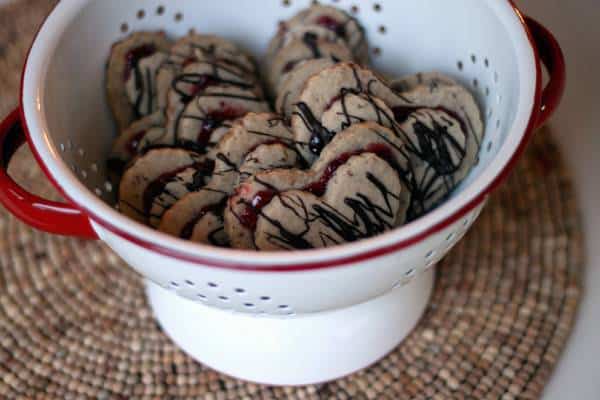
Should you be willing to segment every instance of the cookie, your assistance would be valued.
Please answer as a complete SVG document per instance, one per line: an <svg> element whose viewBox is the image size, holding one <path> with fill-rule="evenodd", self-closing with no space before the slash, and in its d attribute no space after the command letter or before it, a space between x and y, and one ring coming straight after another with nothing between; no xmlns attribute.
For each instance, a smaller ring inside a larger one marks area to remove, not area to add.
<svg viewBox="0 0 600 400"><path fill-rule="evenodd" d="M354 124L369 121L373 121L385 127L392 128L394 124L394 118L393 113L385 103L378 98L365 93L360 93L356 94L344 91L340 98L333 102L323 114L321 118L321 124L326 130L334 134L348 128Z"/></svg>
<svg viewBox="0 0 600 400"><path fill-rule="evenodd" d="M472 136L458 117L441 109L432 109L422 108L410 114L407 118L398 128L404 142L406 155L410 160L406 183L412 195L407 217L411 221L423 215L437 206L446 198L467 175L476 163L479 147Z"/></svg>
<svg viewBox="0 0 600 400"><path fill-rule="evenodd" d="M157 110L156 89L153 83L157 69L165 60L171 45L164 32L136 32L119 42L113 45L107 67L107 76L106 80L108 101L120 132L124 130L134 121Z"/></svg>
<svg viewBox="0 0 600 400"><path fill-rule="evenodd" d="M220 139L229 129L234 120L243 116L250 112L269 112L269 105L251 90L229 85L210 86L192 100L174 120L174 143L201 153L206 153L212 149Z"/></svg>
<svg viewBox="0 0 600 400"><path fill-rule="evenodd" d="M168 96L166 113L167 117L167 128L169 136L173 136L175 125L175 121L188 103L195 97L200 95L206 91L209 87L223 85L234 86L242 90L252 91L259 98L263 97L262 89L258 84L255 78L248 77L235 67L220 63L212 62L194 62L183 67L181 71L175 74L171 81Z"/></svg>
<svg viewBox="0 0 600 400"><path fill-rule="evenodd" d="M204 188L196 192L192 193L185 196L173 205L163 216L160 224L157 228L161 231L176 237L200 243L205 243L217 246L224 246L228 244L228 238L224 231L223 216L223 210L227 196L225 193Z"/></svg>
<svg viewBox="0 0 600 400"><path fill-rule="evenodd" d="M257 222L262 214L262 208L280 193L292 190L300 190L318 198L327 195L327 199L336 199L335 204L328 204L335 209L343 209L347 206L338 204L345 201L344 197L328 187L334 176L340 174L339 169L355 156L370 154L380 161L374 162L369 156L368 162L360 172L357 166L353 166L350 171L353 175L345 178L350 180L344 184L350 188L355 188L358 181L366 184L364 190L358 190L353 198L363 198L371 189L372 182L358 179L377 171L376 165L386 164L388 176L384 177L374 176L375 181L397 179L399 183L391 186L395 189L390 192L383 190L378 193L384 198L389 194L393 199L394 206L386 212L394 212L387 216L385 226L396 226L404 221L405 212L409 204L410 194L405 188L402 175L408 168L408 160L404 155L402 144L394 132L373 122L359 123L339 134L326 148L317 162L307 171L297 170L273 170L255 175L237 188L235 194L230 197L225 214L225 227L233 247L265 249L256 241ZM363 215L364 218L371 218L370 222L376 225L379 209ZM328 244L311 242L313 247L320 247L329 245L339 241L339 237ZM285 228L287 220L277 223ZM266 243L262 244L271 249ZM299 206L306 203L299 202Z"/></svg>
<svg viewBox="0 0 600 400"><path fill-rule="evenodd" d="M311 33L305 33L302 38L292 40L289 44L280 50L275 56L271 62L268 69L268 76L269 86L274 94L283 75L289 72L302 61L325 58L335 62L342 61L351 61L353 58L351 53L346 44L342 41L332 42L318 37Z"/></svg>
<svg viewBox="0 0 600 400"><path fill-rule="evenodd" d="M193 32L175 42L172 48L168 59L162 66L157 75L157 87L159 108L167 108L168 94L173 82L187 65L195 63L201 63L207 65L216 65L220 69L234 73L236 76L235 80L247 83L256 82L256 67L253 60L233 43L213 35L200 35ZM214 74L219 75L218 71Z"/></svg>
<svg viewBox="0 0 600 400"><path fill-rule="evenodd" d="M393 80L390 84L391 88L399 92L407 92L421 85L435 86L438 85L446 85L450 86L457 85L457 82L451 78L443 74L433 71L435 72L428 72L422 73L422 72L410 75Z"/></svg>
<svg viewBox="0 0 600 400"><path fill-rule="evenodd" d="M239 182L258 172L275 168L294 167L299 164L299 156L295 150L291 132L280 116L268 113L250 113L234 123L232 128L219 142L215 150L215 167L211 181L199 192L190 194L179 201L163 216L159 229L173 235L199 242L212 243L219 239L221 245L225 244L220 240L227 237L222 231L223 223L223 210L225 202Z"/></svg>
<svg viewBox="0 0 600 400"><path fill-rule="evenodd" d="M456 116L461 122L470 135L472 145L478 149L482 141L484 133L484 125L481 116L480 108L471 92L451 79L438 73L421 75L422 84L411 85L410 80L401 81L400 87L409 87L409 91L396 91L405 103L404 105L399 103L391 107L397 122L401 122L416 109L423 108L432 108L441 109ZM417 79L413 83L419 79L417 74Z"/></svg>
<svg viewBox="0 0 600 400"><path fill-rule="evenodd" d="M280 29L277 36L282 36L288 31L292 31L299 26L304 26L317 25L329 29L346 42L357 62L367 65L369 58L369 48L365 31L357 19L351 16L343 10L330 6L315 4L299 13L289 20L281 24Z"/></svg>
<svg viewBox="0 0 600 400"><path fill-rule="evenodd" d="M266 56L266 60L273 60L275 56L280 50L288 45L293 41L298 39L302 39L307 32L323 40L334 42L341 40L335 32L318 25L298 25L286 30L279 31L277 35L273 37L269 44Z"/></svg>
<svg viewBox="0 0 600 400"><path fill-rule="evenodd" d="M148 148L161 143L165 133L164 124L165 120L163 112L156 112L133 123L118 136L114 141L108 162L111 171L120 176L125 166L134 158L139 154L144 152Z"/></svg>
<svg viewBox="0 0 600 400"><path fill-rule="evenodd" d="M353 63L338 63L311 77L306 83L295 106L291 121L293 129L299 150L306 160L311 163L318 158L322 150L336 133L328 131L322 124L323 114L338 100L345 95L352 93L357 94L363 93L369 96L378 98L386 104L405 104L399 95L389 88L386 83L369 70Z"/></svg>
<svg viewBox="0 0 600 400"><path fill-rule="evenodd" d="M181 177L182 172L190 173L192 169L200 171L198 176L193 176L193 182L199 181L203 182L212 172L211 166L201 155L186 150L165 148L148 151L145 155L138 157L124 173L119 188L119 210L126 215L141 223L148 224L153 217L152 213L155 206L155 199L166 194L168 196L166 188Z"/></svg>
<svg viewBox="0 0 600 400"><path fill-rule="evenodd" d="M276 91L277 95L275 106L275 110L288 118L291 117L294 107L307 80L314 75L335 64L333 60L325 58L302 61L289 72L285 74L281 77L280 82Z"/></svg>
<svg viewBox="0 0 600 400"><path fill-rule="evenodd" d="M314 173L297 170L290 171L278 170L256 175L240 187L240 193L248 194L252 193L248 203L240 203L246 206L245 211L234 216L238 224L253 232L251 239L241 237L234 227L231 239L237 246L262 250L294 250L327 247L370 237L394 228L397 210L400 206L398 199L402 186L400 179L391 166L385 161L370 152L352 156L336 169L329 178L325 192L316 194L307 189L315 179ZM231 219L226 212L226 232L232 228Z"/></svg>

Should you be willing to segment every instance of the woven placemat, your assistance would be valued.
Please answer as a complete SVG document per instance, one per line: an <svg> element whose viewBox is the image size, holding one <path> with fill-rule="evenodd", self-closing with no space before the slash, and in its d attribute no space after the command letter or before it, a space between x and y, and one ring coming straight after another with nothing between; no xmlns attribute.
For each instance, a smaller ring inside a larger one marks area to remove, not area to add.
<svg viewBox="0 0 600 400"><path fill-rule="evenodd" d="M307 399L487 399L538 398L554 367L572 327L580 292L582 254L580 226L571 180L547 131L540 132L510 180L496 193L470 233L440 265L435 292L425 317L406 341L377 365L347 378L329 384L296 388L271 388L227 378L195 362L176 348L158 327L145 300L141 279L101 243L81 241L48 235L31 230L1 210L0 219L0 399L76 399L185 398L221 399L278 398ZM39 0L21 0L0 10L0 113L5 114L16 102L21 64L37 24L55 2ZM54 195L25 148L16 156L11 169L16 179L40 193Z"/></svg>

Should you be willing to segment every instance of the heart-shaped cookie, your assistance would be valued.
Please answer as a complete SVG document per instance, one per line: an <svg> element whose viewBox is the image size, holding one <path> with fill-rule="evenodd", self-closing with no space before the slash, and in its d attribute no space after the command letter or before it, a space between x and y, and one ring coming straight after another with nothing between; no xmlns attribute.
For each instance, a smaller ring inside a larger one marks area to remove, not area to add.
<svg viewBox="0 0 600 400"><path fill-rule="evenodd" d="M292 134L285 122L280 116L268 113L250 113L234 123L232 128L219 142L214 151L216 160L212 179L205 187L194 193L188 194L171 207L163 216L159 229L164 232L189 240L220 245L224 245L227 238L223 231L223 210L226 200L238 184L257 172L278 168L298 166L301 159L295 148Z"/></svg>
<svg viewBox="0 0 600 400"><path fill-rule="evenodd" d="M262 214L262 209L281 193L295 190L305 192L313 196L322 197L327 194L326 199L336 199L343 202L347 191L332 191L329 187L334 178L349 181L344 183L349 190L360 189L360 184L367 185L356 193L360 198L364 195L373 197L378 205L389 196L393 199L391 206L393 213L385 218L385 226L396 226L404 221L404 214L409 204L410 194L403 185L404 175L409 166L401 142L394 132L373 122L368 122L354 125L341 133L328 145L317 162L308 171L298 170L274 170L257 174L238 187L234 195L230 197L225 214L225 226L234 248L264 248L256 242L257 222ZM377 209L362 216L358 224L365 222L364 218L370 218L374 224L381 210ZM344 169L339 169L354 157L363 160L352 165L347 175ZM373 188L374 182L383 182L390 191L381 187L375 192ZM376 175L377 167L387 170L387 176ZM312 242L313 246L318 247L329 244ZM346 207L336 203L330 204L333 208ZM283 220L278 223L284 228L288 220ZM398 184L388 182L389 179L398 180ZM374 157L359 157L368 154ZM339 237L329 243L338 241ZM369 174L376 174L372 178Z"/></svg>
<svg viewBox="0 0 600 400"><path fill-rule="evenodd" d="M120 131L125 129L134 121L146 115L151 114L158 109L155 93L154 77L159 68L166 60L171 45L164 32L136 32L119 42L113 45L107 67L107 89L108 101Z"/></svg>

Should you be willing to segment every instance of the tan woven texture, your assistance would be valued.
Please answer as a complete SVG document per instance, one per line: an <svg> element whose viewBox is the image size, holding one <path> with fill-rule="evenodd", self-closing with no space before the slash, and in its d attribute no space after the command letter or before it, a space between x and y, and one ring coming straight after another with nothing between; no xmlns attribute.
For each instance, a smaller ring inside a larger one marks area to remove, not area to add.
<svg viewBox="0 0 600 400"><path fill-rule="evenodd" d="M141 279L104 245L48 235L33 231L2 210L0 216L0 399L164 399L276 399L538 399L560 356L573 324L581 289L582 239L572 183L546 130L539 133L515 172L494 196L473 229L440 265L435 291L427 313L410 337L377 365L345 379L323 385L295 388L271 388L242 382L221 375L191 360L173 345L156 324L145 299ZM35 29L54 2L49 1L23 0L0 10L0 113L4 115L16 103L21 65ZM25 148L15 157L11 170L14 176L28 187L49 196L53 193Z"/></svg>

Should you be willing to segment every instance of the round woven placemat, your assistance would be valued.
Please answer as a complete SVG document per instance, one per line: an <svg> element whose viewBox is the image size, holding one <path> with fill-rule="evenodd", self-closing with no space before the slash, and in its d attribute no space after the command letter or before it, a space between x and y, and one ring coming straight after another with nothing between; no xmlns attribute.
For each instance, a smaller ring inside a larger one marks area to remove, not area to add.
<svg viewBox="0 0 600 400"><path fill-rule="evenodd" d="M280 398L303 399L487 399L538 398L554 367L572 327L580 293L581 233L572 184L547 130L539 133L511 178L494 196L473 229L440 265L435 291L426 315L408 339L382 361L367 370L341 380L322 385L294 388L275 388L246 383L220 375L191 360L171 343L154 321L145 299L141 280L104 245L48 235L31 230L1 210L0 221L0 399L71 399L190 398L217 399ZM5 114L16 102L22 61L37 25L55 2L39 0L21 0L0 10L0 113ZM25 148L16 156L11 169L14 176L27 187L48 196L55 196Z"/></svg>

